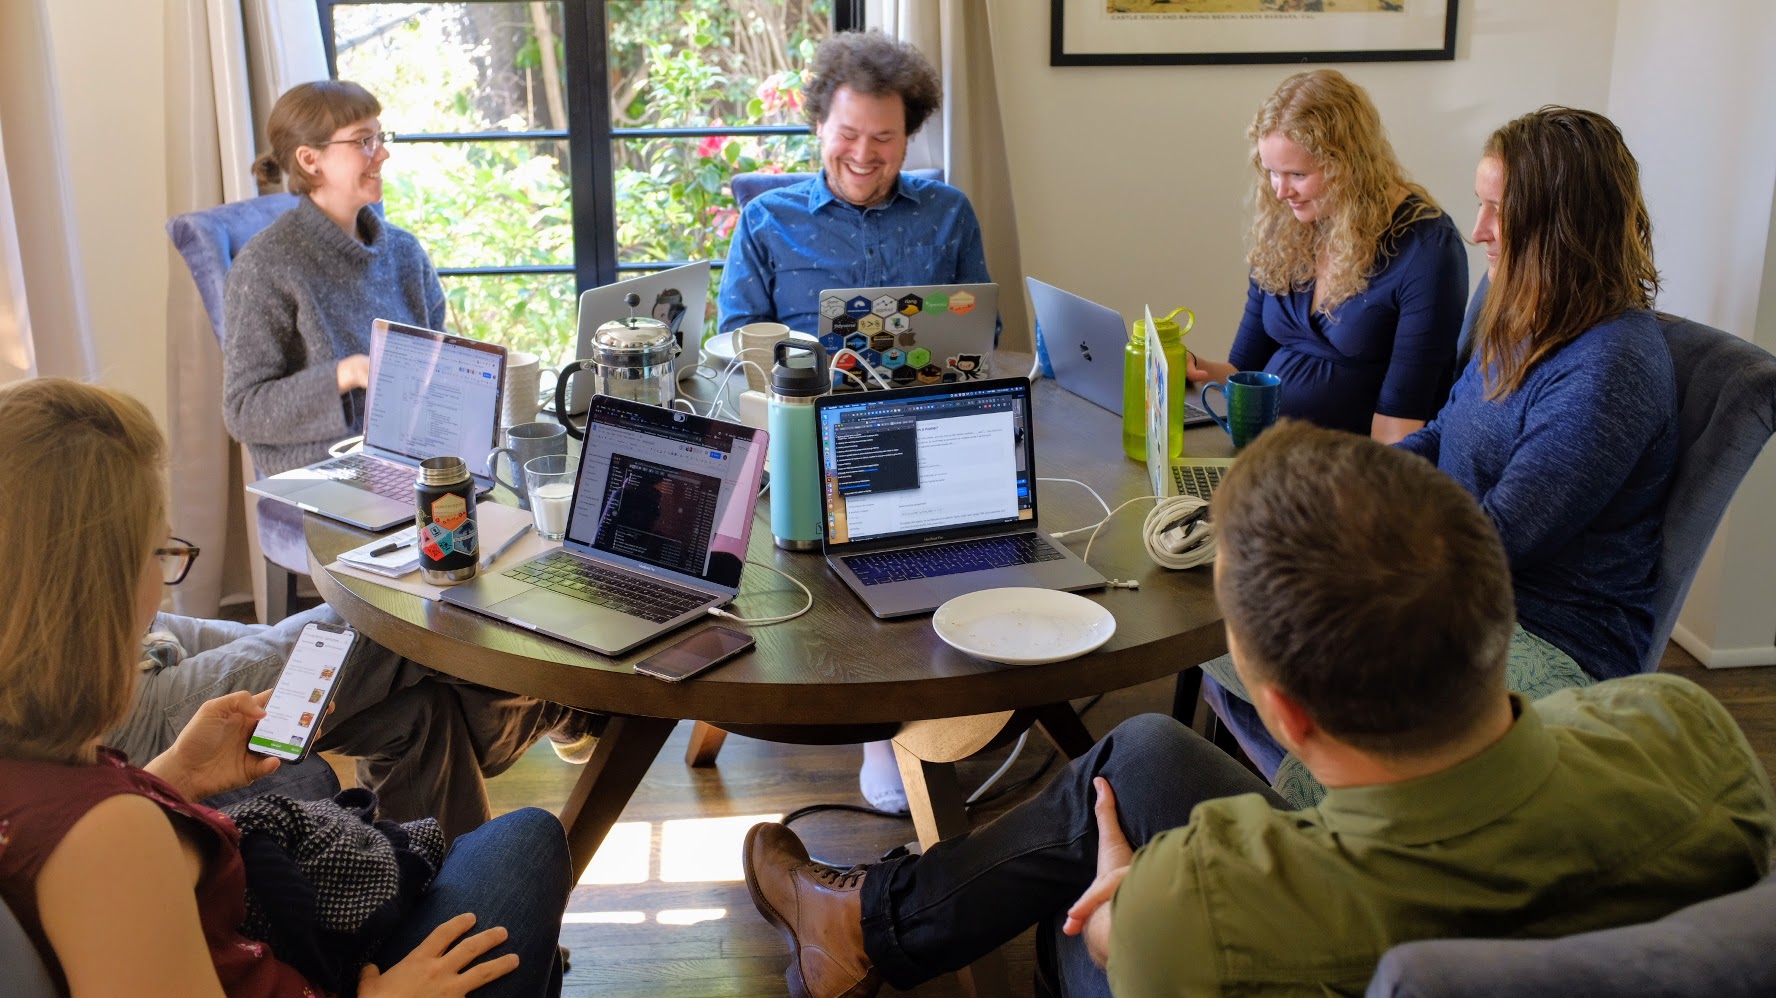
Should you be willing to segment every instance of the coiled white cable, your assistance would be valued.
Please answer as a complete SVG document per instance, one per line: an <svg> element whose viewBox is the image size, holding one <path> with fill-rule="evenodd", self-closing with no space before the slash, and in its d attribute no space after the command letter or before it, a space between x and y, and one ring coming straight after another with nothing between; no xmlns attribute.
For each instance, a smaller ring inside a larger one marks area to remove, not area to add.
<svg viewBox="0 0 1776 998"><path fill-rule="evenodd" d="M1150 495L1129 500L1112 509L1093 488L1075 479L1039 478L1038 481L1067 482L1085 488L1105 509L1105 516L1094 524L1051 534L1054 539L1062 539L1090 531L1090 536L1082 559L1088 562L1092 545L1098 533L1116 513L1132 504L1145 501L1157 501L1143 522L1143 540L1147 552L1155 563L1169 569L1179 570L1197 567L1213 561L1216 548L1212 523L1208 519L1209 502L1193 496L1158 497ZM1113 587L1138 589L1138 583L1132 580L1110 580Z"/></svg>

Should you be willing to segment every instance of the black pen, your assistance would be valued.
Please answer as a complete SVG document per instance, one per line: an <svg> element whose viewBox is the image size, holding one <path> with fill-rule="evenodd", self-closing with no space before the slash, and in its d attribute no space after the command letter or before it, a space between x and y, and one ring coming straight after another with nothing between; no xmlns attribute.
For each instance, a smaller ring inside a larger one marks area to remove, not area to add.
<svg viewBox="0 0 1776 998"><path fill-rule="evenodd" d="M403 541L392 541L373 549L369 553L369 557L379 557L413 545L416 539L410 538Z"/></svg>

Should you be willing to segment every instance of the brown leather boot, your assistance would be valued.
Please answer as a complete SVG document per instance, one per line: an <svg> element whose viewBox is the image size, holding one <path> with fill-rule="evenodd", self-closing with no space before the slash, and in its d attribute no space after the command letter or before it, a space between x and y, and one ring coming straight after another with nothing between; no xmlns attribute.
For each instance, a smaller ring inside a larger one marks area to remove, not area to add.
<svg viewBox="0 0 1776 998"><path fill-rule="evenodd" d="M876 994L882 982L862 949L860 885L865 875L862 870L841 871L812 862L800 839L783 824L761 823L747 831L742 856L748 888L758 912L783 933L790 945L792 961L786 973L791 998L869 998Z"/></svg>

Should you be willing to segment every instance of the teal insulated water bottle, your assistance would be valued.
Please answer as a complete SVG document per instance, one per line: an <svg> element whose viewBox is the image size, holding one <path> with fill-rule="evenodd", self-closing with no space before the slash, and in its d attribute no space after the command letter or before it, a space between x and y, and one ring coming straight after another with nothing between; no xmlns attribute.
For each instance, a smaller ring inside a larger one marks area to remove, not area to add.
<svg viewBox="0 0 1776 998"><path fill-rule="evenodd" d="M821 471L815 414L815 400L829 391L831 386L824 350L816 343L785 340L774 343L768 409L771 530L775 544L788 551L811 551L820 548L822 533Z"/></svg>

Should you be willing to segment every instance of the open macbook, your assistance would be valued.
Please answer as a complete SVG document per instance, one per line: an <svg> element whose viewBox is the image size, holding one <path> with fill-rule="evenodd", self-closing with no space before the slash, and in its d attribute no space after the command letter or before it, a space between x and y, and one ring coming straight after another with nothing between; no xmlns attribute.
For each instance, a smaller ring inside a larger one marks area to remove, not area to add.
<svg viewBox="0 0 1776 998"><path fill-rule="evenodd" d="M899 387L986 380L998 324L998 286L994 284L939 285L828 289L820 291L817 333L830 361L835 391L881 390L884 384Z"/></svg>
<svg viewBox="0 0 1776 998"><path fill-rule="evenodd" d="M604 323L628 317L632 312L623 299L632 292L641 299L633 314L657 318L671 329L680 349L675 362L675 376L681 378L699 364L712 264L704 261L644 275L587 290L580 295L575 358L592 358L593 336ZM593 391L593 378L581 376L570 385L569 410L576 417L584 412Z"/></svg>
<svg viewBox="0 0 1776 998"><path fill-rule="evenodd" d="M1029 380L1018 378L822 397L816 403L822 473L824 553L829 564L878 618L929 612L955 596L979 590L1015 586L1073 590L1104 586L1105 578L1039 530Z"/></svg>
<svg viewBox="0 0 1776 998"><path fill-rule="evenodd" d="M613 657L695 619L737 596L766 454L767 433L742 425L596 394L590 406L585 444L573 492L562 546L497 574L487 574L445 591L443 600Z"/></svg>
<svg viewBox="0 0 1776 998"><path fill-rule="evenodd" d="M1034 314L1056 381L1062 388L1121 416L1123 409L1124 377L1124 351L1130 328L1117 311L1032 278L1025 278ZM1186 427L1212 423L1213 419L1192 400L1185 399L1184 423Z"/></svg>
<svg viewBox="0 0 1776 998"><path fill-rule="evenodd" d="M1156 338L1149 332L1145 388L1145 417L1147 432L1147 461L1150 484L1156 496L1188 495L1208 501L1233 462L1233 458L1216 458L1168 457L1175 448L1181 455L1185 445L1181 439L1173 440L1167 415L1170 379L1168 362L1163 350L1155 350ZM1149 330L1153 328L1150 309L1147 314Z"/></svg>
<svg viewBox="0 0 1776 998"><path fill-rule="evenodd" d="M414 520L417 467L423 459L445 456L461 456L474 478L479 494L493 488L484 464L486 454L497 445L497 423L506 358L504 347L377 318L372 324L363 450L249 483L248 491L369 530L380 531Z"/></svg>

